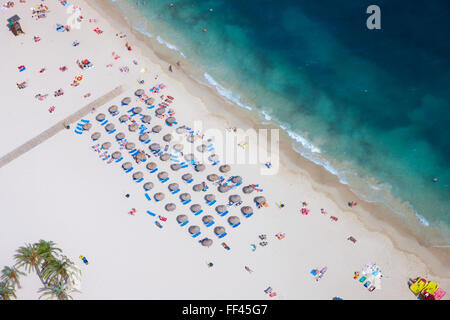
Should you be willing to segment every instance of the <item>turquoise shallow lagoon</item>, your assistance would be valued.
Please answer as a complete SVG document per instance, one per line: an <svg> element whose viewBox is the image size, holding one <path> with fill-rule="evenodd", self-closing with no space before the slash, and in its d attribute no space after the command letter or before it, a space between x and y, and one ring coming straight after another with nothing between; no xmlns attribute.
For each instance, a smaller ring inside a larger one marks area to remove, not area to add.
<svg viewBox="0 0 450 320"><path fill-rule="evenodd" d="M419 220L423 227L430 225L440 228L450 244L450 165L450 43L448 39L450 3L445 0L391 1L283 0L181 0L175 1L147 0L145 6L139 6L142 19L129 16L131 7L136 8L136 0L114 1L136 29L158 41L189 61L198 71L198 80L215 88L222 95L241 106L259 113L268 121L275 121L293 137L293 147L301 155L325 167L360 196L369 201L381 202L406 219ZM381 7L381 30L367 30L366 25L366 7L375 3Z"/></svg>

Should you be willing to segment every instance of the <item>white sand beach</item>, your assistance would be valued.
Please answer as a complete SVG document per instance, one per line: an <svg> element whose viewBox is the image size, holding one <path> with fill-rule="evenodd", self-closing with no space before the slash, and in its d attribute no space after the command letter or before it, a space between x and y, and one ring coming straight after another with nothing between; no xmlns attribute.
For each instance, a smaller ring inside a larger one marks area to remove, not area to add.
<svg viewBox="0 0 450 320"><path fill-rule="evenodd" d="M29 8L42 2L27 0L1 12L0 39L5 46L0 53L2 77L3 118L0 134L3 138L0 150L0 266L13 265L15 250L20 246L43 239L54 241L82 270L81 292L72 294L75 299L331 299L337 296L346 299L417 299L408 288L407 280L421 276L436 282L445 290L450 288L449 252L430 250L396 224L378 219L375 205L358 200L359 206L349 208L346 202L357 199L331 175L302 159L301 166L287 150L285 137L280 137L279 169L277 175L261 175L264 162L256 164L230 164L231 170L225 174L218 170L225 160L213 166L207 157L220 151L205 151L204 170L198 173L184 158L191 143L185 141L189 131L183 134L183 155L172 148L177 142L165 142L162 137L169 133L176 137L176 128L183 126L195 129L195 123L201 123L203 130L218 129L224 133L231 127L248 129L254 126L249 115L224 101L210 90L190 81L179 67L173 66L173 71L112 11L107 13L103 2L95 1L95 8L86 1L74 0L69 2L82 8L80 28L62 32L56 30L57 24L66 25L70 15L60 1L44 1L50 11L45 18L35 20ZM371 292L352 276L369 263L376 263L383 275L380 285ZM82 109L88 110L66 129L61 125L27 152L17 149L42 133ZM18 299L38 299L41 284L35 274L22 277L22 288L17 290ZM241 176L243 183L224 193L219 192L216 184L206 178L213 173L226 178ZM138 164L127 149L115 137L120 132L124 133L126 140L150 155L146 161ZM7 19L17 13L19 17L24 34L15 37L5 26ZM149 145L157 142L163 150L168 143L171 159L164 161L150 152ZM141 88L154 102L149 106L134 93ZM121 152L120 162L101 159L105 153ZM133 114L131 109L140 107L142 111L121 124L119 117ZM241 196L242 204L228 207L230 195ZM327 271L318 282L310 272L325 267ZM269 206L257 208L254 198L263 195ZM156 118L155 111L166 101L165 118ZM263 191L243 192L243 187L257 183ZM81 70L76 61L88 59L94 66ZM171 108L177 123L169 127L165 121ZM240 211L245 206L252 206L254 214L247 219ZM223 226L228 234L220 239L213 231L218 226ZM230 216L238 216L241 224L234 229L228 222ZM215 194L216 204L209 206L203 198L208 194ZM186 206L179 201L182 193L189 193L192 199ZM200 235L194 238L187 229L194 225L200 227ZM172 195L167 187L172 183L179 184L180 192ZM185 214L190 222L181 227L175 218ZM222 217L216 211L217 205L225 205L229 213ZM208 214L216 223L208 228L201 219ZM189 208L199 203L204 212L196 216ZM208 190L195 192L192 186L206 182ZM156 176L164 170L170 179L162 184ZM175 171L170 165L184 161L188 166ZM210 247L202 246L198 241L205 238L214 240ZM151 174L145 165L156 162L158 170ZM136 172L143 172L143 181L137 183L132 176ZM187 184L181 177L188 172L192 174L193 182ZM121 165L129 161L134 169L127 174ZM87 132L76 128L88 121L92 126ZM193 145L210 145L216 142L198 139ZM145 144L138 138L146 131L151 142ZM155 201L154 195L160 191L166 195L162 201ZM110 142L110 149L94 151L106 142ZM143 123L140 115L151 115L150 123ZM133 132L128 129L133 119L139 128ZM170 203L177 205L175 211L167 211L165 206ZM106 130L107 124L113 124L116 131L110 134ZM108 108L118 106L118 115L112 115ZM143 185L152 181L153 188L145 192ZM310 213L300 213L304 200ZM87 256L90 265L83 264L79 255ZM78 76L83 77L78 86L71 85ZM271 296L263 291L269 287L277 294ZM100 132L100 138L94 142L90 135ZM17 84L25 81L28 87L19 90ZM98 104L94 111L85 107L94 102ZM162 130L158 133L150 131L158 124ZM63 96L53 96L58 89L64 90ZM126 96L131 100L125 106L121 103ZM103 113L106 123L95 118ZM48 96L41 101L35 97L39 94ZM279 233L286 235L282 240L275 237ZM126 34L126 38L117 37L120 31ZM351 236L357 239L355 243L346 239ZM149 90L159 86L158 94ZM21 72L17 68L24 65L27 69ZM222 241L231 249L223 248ZM42 38L35 43L34 36ZM127 41L132 50L126 48Z"/></svg>

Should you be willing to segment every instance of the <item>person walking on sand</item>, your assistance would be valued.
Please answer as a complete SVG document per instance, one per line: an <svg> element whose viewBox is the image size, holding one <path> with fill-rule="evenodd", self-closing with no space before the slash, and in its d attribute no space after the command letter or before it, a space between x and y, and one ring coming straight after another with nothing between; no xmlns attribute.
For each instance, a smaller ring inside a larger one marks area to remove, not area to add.
<svg viewBox="0 0 450 320"><path fill-rule="evenodd" d="M245 266L245 270L249 272L250 273L252 273L254 271L252 270L247 266Z"/></svg>

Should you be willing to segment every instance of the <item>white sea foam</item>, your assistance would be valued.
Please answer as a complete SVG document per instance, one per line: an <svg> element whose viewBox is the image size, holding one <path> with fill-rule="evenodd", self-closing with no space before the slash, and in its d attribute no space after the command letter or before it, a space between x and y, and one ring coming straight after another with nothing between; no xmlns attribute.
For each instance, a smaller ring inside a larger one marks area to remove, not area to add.
<svg viewBox="0 0 450 320"><path fill-rule="evenodd" d="M422 216L416 212L415 213L415 214L421 224L425 226L429 226L430 225L428 221Z"/></svg>
<svg viewBox="0 0 450 320"><path fill-rule="evenodd" d="M185 54L174 45L168 42L161 38L161 36L157 35L156 38L156 40L160 43L164 45L168 48L177 52L182 56L185 58L186 58Z"/></svg>
<svg viewBox="0 0 450 320"><path fill-rule="evenodd" d="M230 90L229 90L225 88L216 81L212 76L207 73L204 73L204 76L208 83L213 86L220 95L224 97L228 100L240 106L249 110L253 109L249 106L242 103L239 96L238 96Z"/></svg>

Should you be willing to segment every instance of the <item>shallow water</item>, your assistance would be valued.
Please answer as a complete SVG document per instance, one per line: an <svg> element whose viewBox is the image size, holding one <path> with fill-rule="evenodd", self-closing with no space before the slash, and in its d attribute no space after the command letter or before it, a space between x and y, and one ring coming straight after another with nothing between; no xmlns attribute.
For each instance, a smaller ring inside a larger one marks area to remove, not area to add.
<svg viewBox="0 0 450 320"><path fill-rule="evenodd" d="M422 225L439 226L449 238L450 216L450 140L450 114L449 110L450 92L450 46L445 33L450 27L445 12L449 12L450 6L447 0L419 1L375 1L381 8L382 30L368 30L365 25L367 17L366 8L374 1L232 0L172 1L174 8L169 8L170 1L146 0L147 4L139 9L147 21L131 19L135 28L155 38L188 59L204 76L202 80L217 88L218 92L241 106L261 112L266 119L278 122L294 139L293 146L302 155L327 168L366 200L382 202L407 219L419 219ZM129 14L129 6L136 7L136 0L117 1L125 15ZM433 177L438 177L438 183L432 183Z"/></svg>

